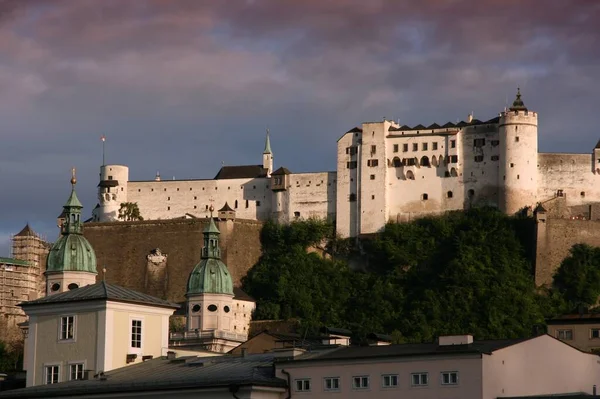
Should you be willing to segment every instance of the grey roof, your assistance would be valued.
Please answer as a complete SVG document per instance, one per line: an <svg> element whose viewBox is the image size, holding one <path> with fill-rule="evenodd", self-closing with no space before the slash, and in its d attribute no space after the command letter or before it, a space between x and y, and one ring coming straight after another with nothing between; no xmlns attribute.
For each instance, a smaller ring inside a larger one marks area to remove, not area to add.
<svg viewBox="0 0 600 399"><path fill-rule="evenodd" d="M362 128L358 127L355 127L346 132L347 133L351 133L362 132Z"/></svg>
<svg viewBox="0 0 600 399"><path fill-rule="evenodd" d="M19 306L25 307L29 306L83 301L106 300L121 302L133 303L177 309L179 305L142 293L126 288L111 284L102 281L95 284L82 287L19 304Z"/></svg>
<svg viewBox="0 0 600 399"><path fill-rule="evenodd" d="M261 165L243 165L239 166L223 166L216 175L214 179L230 179L251 178L255 178L266 177L268 171Z"/></svg>
<svg viewBox="0 0 600 399"><path fill-rule="evenodd" d="M181 391L186 390L209 388L237 386L262 386L286 388L287 384L286 380L274 377L273 354L261 354L259 355L204 357L186 357L169 360L164 357L154 359L106 372L104 380L97 379L70 381L54 384L37 386L0 393L0 398L24 397L33 398L45 398L50 397L83 395L87 396L131 392L152 392L177 389Z"/></svg>
<svg viewBox="0 0 600 399"><path fill-rule="evenodd" d="M284 167L280 167L271 174L272 175L287 175L292 173L288 169Z"/></svg>
<svg viewBox="0 0 600 399"><path fill-rule="evenodd" d="M226 202L224 206L220 209L219 208L218 212L229 212L234 211L228 204L228 202Z"/></svg>
<svg viewBox="0 0 600 399"><path fill-rule="evenodd" d="M369 333L367 336L368 339L379 341L388 342L392 342L392 336L384 334L374 333Z"/></svg>
<svg viewBox="0 0 600 399"><path fill-rule="evenodd" d="M454 354L490 354L495 351L527 340L531 338L519 339L493 340L476 341L471 344L465 345L458 345L440 346L436 343L410 344L389 345L381 346L356 346L344 347L310 359L314 361L357 359L388 357L404 357L427 356L445 355Z"/></svg>
<svg viewBox="0 0 600 399"><path fill-rule="evenodd" d="M352 331L345 329L325 326L320 329L320 332L324 334L331 334L344 336L349 337L352 335Z"/></svg>
<svg viewBox="0 0 600 399"><path fill-rule="evenodd" d="M600 149L600 140L599 140L595 147L595 149Z"/></svg>
<svg viewBox="0 0 600 399"><path fill-rule="evenodd" d="M256 302L254 298L253 298L245 292L240 288L238 287L234 287L233 290L234 296L234 300L240 300L247 301Z"/></svg>

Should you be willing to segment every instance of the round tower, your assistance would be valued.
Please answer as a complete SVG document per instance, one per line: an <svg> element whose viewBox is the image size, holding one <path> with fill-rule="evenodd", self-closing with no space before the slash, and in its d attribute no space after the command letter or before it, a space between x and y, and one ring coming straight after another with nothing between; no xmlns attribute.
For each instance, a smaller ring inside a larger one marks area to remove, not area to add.
<svg viewBox="0 0 600 399"><path fill-rule="evenodd" d="M83 207L76 194L75 189L76 180L73 168L73 176L71 180L72 188L71 194L63 208L65 217L61 227L61 236L53 245L48 255L46 273L45 271L47 285L46 294L50 295L96 283L96 258L95 253L89 242L83 235L83 223L81 219L81 211Z"/></svg>
<svg viewBox="0 0 600 399"><path fill-rule="evenodd" d="M232 278L226 266L220 259L219 237L220 233L214 222L212 215L214 209L211 205L211 215L208 226L204 229L204 245L201 252L201 260L194 268L188 279L187 288L187 331L207 331L211 330L228 331L233 331L233 300L234 296Z"/></svg>
<svg viewBox="0 0 600 399"><path fill-rule="evenodd" d="M127 202L128 167L121 165L102 165L100 169L100 181L98 185L98 194L99 206L95 211L94 219L101 222L112 221L118 220L119 211L121 203Z"/></svg>
<svg viewBox="0 0 600 399"><path fill-rule="evenodd" d="M501 210L507 214L513 214L526 206L535 206L537 199L537 190L538 124L537 113L527 109L521 97L520 89L518 89L515 101L509 109L501 113L499 123L499 145L500 151L499 182L500 192L499 205Z"/></svg>

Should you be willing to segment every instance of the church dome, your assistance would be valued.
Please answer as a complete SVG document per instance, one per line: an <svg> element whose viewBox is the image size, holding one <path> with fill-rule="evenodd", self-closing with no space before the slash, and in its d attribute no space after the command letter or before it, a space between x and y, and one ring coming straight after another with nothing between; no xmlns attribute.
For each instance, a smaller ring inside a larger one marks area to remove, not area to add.
<svg viewBox="0 0 600 399"><path fill-rule="evenodd" d="M187 288L187 295L202 294L222 294L233 295L233 285L231 276L225 264L221 261L220 257L219 238L220 232L216 226L212 217L212 212L214 208L211 206L211 215L208 226L203 230L204 240L204 246L202 249L201 260L194 268L188 279Z"/></svg>
<svg viewBox="0 0 600 399"><path fill-rule="evenodd" d="M83 225L81 221L81 210L83 207L76 194L75 189L76 180L74 169L71 181L72 187L71 193L66 203L63 207L63 212L64 218L61 224L61 235L52 247L48 255L47 264L47 272L63 272L68 271L85 272L97 274L96 263L96 255L91 245L83 235Z"/></svg>
<svg viewBox="0 0 600 399"><path fill-rule="evenodd" d="M187 294L203 294L208 293L233 295L233 285L231 276L225 264L220 259L203 259L195 267L189 277L187 287Z"/></svg>
<svg viewBox="0 0 600 399"><path fill-rule="evenodd" d="M96 262L96 257L93 249L88 241L83 235L77 234L60 235L61 236L53 246L48 255L47 270L49 272L76 271L97 273Z"/></svg>

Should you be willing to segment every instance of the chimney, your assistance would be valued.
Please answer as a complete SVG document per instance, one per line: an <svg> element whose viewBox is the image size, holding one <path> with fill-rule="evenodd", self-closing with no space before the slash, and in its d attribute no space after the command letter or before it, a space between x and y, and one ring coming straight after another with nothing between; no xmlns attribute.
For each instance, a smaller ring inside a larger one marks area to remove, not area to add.
<svg viewBox="0 0 600 399"><path fill-rule="evenodd" d="M176 356L176 352L172 351L168 351L167 354L167 360L175 360Z"/></svg>
<svg viewBox="0 0 600 399"><path fill-rule="evenodd" d="M597 386L595 385L593 385L593 396L596 396L597 394Z"/></svg>
<svg viewBox="0 0 600 399"><path fill-rule="evenodd" d="M439 336L438 341L438 345L441 346L464 345L473 344L473 335L466 335Z"/></svg>

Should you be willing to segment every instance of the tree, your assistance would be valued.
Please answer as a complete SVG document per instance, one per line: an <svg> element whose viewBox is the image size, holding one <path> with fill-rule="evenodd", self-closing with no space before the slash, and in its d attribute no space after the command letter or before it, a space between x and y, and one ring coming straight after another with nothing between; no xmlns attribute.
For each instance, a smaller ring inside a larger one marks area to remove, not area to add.
<svg viewBox="0 0 600 399"><path fill-rule="evenodd" d="M584 244L576 244L570 250L569 256L564 259L554 275L553 288L559 292L572 310L579 306L589 307L596 304L600 295L600 248L594 247Z"/></svg>
<svg viewBox="0 0 600 399"><path fill-rule="evenodd" d="M140 213L137 203L125 202L120 204L119 214L118 218L125 221L138 221L144 220Z"/></svg>

